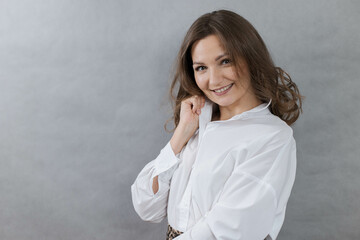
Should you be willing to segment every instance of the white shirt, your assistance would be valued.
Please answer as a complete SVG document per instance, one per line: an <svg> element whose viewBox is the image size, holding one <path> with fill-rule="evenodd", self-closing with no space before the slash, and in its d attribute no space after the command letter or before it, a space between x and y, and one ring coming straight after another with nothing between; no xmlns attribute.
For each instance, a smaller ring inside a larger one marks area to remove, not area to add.
<svg viewBox="0 0 360 240"><path fill-rule="evenodd" d="M269 235L272 239L276 239L284 220L286 207L295 178L296 164L296 145L291 127L278 117L272 114L268 108L271 102L262 104L250 110L234 116L227 120L211 121L212 113L212 102L207 99L199 118L199 128L178 155L175 155L169 141L157 157L146 165L139 174L131 187L133 204L136 211L143 220L153 222L161 222L167 215L168 223L175 229L185 233L174 239L179 240L221 239L262 240ZM154 195L152 188L152 179L159 174L159 191Z"/></svg>

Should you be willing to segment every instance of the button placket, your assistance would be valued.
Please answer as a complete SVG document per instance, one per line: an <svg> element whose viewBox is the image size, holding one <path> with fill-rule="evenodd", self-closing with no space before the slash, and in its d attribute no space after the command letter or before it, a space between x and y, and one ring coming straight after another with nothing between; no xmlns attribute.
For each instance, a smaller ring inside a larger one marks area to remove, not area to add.
<svg viewBox="0 0 360 240"><path fill-rule="evenodd" d="M182 229L185 229L188 224L189 212L190 203L191 199L191 179L189 179L189 183L185 190L182 200L181 205L181 210L179 218L180 218L181 226Z"/></svg>
<svg viewBox="0 0 360 240"><path fill-rule="evenodd" d="M197 160L201 142L202 139L209 130L209 124L206 124L202 137L199 140L198 151L196 155L195 159L191 167L191 169L189 175L189 179L188 184L184 192L184 194L181 203L181 209L179 218L181 221L180 227L183 229L187 227L189 219L190 212L189 211L190 206L190 202L192 198L192 185L193 173ZM210 125L211 126L210 128L216 127L214 125Z"/></svg>

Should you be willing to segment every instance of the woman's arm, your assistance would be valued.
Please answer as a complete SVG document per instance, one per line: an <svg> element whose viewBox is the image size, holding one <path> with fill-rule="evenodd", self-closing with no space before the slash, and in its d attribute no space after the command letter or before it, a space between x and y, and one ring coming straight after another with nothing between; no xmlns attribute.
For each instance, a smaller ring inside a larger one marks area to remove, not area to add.
<svg viewBox="0 0 360 240"><path fill-rule="evenodd" d="M201 108L204 107L205 101L204 97L193 96L185 99L181 102L180 116L180 120L171 139L161 152L157 158L146 165L140 173L131 187L132 196L134 208L140 217L145 221L160 222L166 215L167 202L170 185L170 181L174 172L177 167L180 160L178 156L181 151L190 138L191 138L199 126L199 116L201 113Z"/></svg>
<svg viewBox="0 0 360 240"><path fill-rule="evenodd" d="M188 140L188 136L187 129L182 126L184 125L179 125L176 129L170 141L170 144L173 151L175 155L179 154L187 142ZM158 176L155 176L153 179L153 183L152 187L154 194L156 194L159 188Z"/></svg>
<svg viewBox="0 0 360 240"><path fill-rule="evenodd" d="M179 153L198 128L199 126L199 116L201 113L201 108L203 108L205 104L205 98L198 96L192 96L182 101L181 105L180 114L180 120L178 125L175 130L174 134L171 140L170 139L171 146L175 155ZM158 189L159 189L158 176L154 176L153 181L152 188L154 193L157 193Z"/></svg>
<svg viewBox="0 0 360 240"><path fill-rule="evenodd" d="M179 154L175 154L173 151L169 141L157 157L146 165L141 171L132 185L131 188L132 199L135 211L136 211L142 220L153 222L160 222L166 215L167 200L170 187L170 181L174 172L180 161ZM157 189L154 191L153 179L157 179L156 185Z"/></svg>
<svg viewBox="0 0 360 240"><path fill-rule="evenodd" d="M134 208L140 217L145 221L160 222L166 215L167 200L170 187L170 180L180 161L180 153L183 148L190 138L190 134L194 134L184 125L179 125L176 129L171 139L165 147L161 151L157 158L146 165L142 170L131 187L132 196Z"/></svg>

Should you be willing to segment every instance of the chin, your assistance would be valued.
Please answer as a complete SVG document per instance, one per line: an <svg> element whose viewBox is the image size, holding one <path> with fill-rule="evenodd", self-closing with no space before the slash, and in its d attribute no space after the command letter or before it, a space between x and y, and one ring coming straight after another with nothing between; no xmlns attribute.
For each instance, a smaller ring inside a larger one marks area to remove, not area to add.
<svg viewBox="0 0 360 240"><path fill-rule="evenodd" d="M220 106L224 107L232 105L235 101L230 97L228 98L220 99L208 98L214 103L215 103Z"/></svg>

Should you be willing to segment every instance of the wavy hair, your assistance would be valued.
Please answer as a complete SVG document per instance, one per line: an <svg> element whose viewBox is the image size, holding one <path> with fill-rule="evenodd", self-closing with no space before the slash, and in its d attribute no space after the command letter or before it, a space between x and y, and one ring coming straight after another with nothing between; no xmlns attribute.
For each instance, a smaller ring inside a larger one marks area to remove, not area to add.
<svg viewBox="0 0 360 240"><path fill-rule="evenodd" d="M183 100L194 95L205 96L196 84L192 64L191 48L195 42L204 38L210 35L216 35L220 40L235 66L237 73L241 72L240 65L240 59L244 59L249 67L251 85L257 98L264 103L272 100L270 106L270 111L284 121L289 125L294 123L302 112L302 100L304 96L300 95L297 85L292 80L288 73L279 67L275 66L267 48L261 37L251 23L241 16L231 11L225 10L218 10L203 15L196 20L191 26L185 36L177 56L174 74L169 93L173 106L173 117L165 122L165 130L167 131L166 125L170 120L174 120L175 127L172 131L177 127L180 119L180 107ZM176 97L174 93L176 87L178 87Z"/></svg>

